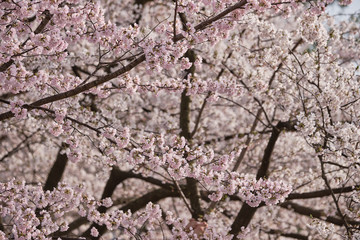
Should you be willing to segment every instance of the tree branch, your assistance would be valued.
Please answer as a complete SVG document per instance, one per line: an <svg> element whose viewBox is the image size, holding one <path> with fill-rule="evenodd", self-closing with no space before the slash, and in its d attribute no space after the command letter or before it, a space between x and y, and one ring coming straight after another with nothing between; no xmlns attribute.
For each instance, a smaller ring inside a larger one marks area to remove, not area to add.
<svg viewBox="0 0 360 240"><path fill-rule="evenodd" d="M55 161L49 173L46 181L43 187L43 191L48 191L46 190L52 191L54 187L55 188L60 181L65 170L66 165L68 161L68 157L67 157L66 153L61 153L64 148L66 147L64 143L63 143L61 147L60 147Z"/></svg>
<svg viewBox="0 0 360 240"><path fill-rule="evenodd" d="M314 217L339 226L343 226L344 224L344 220L336 217L330 216L326 217L326 213L320 210L316 210L306 207L300 205L292 202L285 202L279 205L285 209L290 210L290 209L299 214L302 215L310 217ZM349 220L348 222L349 224L358 225L360 224L360 222L356 221Z"/></svg>
<svg viewBox="0 0 360 240"><path fill-rule="evenodd" d="M207 100L210 96L210 91L205 98L202 105L197 118L195 124L195 126L192 132L191 133L191 138L193 138L198 128L200 121L203 111L205 108L207 101Z"/></svg>
<svg viewBox="0 0 360 240"><path fill-rule="evenodd" d="M112 170L111 170L109 178L104 188L101 199L104 199L108 197L111 197L117 186L119 184L125 180L130 177L127 175L123 173L126 173L122 171L118 168L114 166ZM84 217L82 217L77 219L70 224L68 230L64 232L58 232L54 234L56 235L64 235L68 234L75 229L86 223L87 223L87 219ZM102 213L106 212L107 208L103 206L100 206L97 210L101 213Z"/></svg>
<svg viewBox="0 0 360 240"><path fill-rule="evenodd" d="M180 136L182 136L188 141L190 141L192 137L190 130L190 110L191 98L187 94L187 88L182 93L181 97L180 110L180 127L181 129ZM197 180L187 177L186 179L187 191L189 192L189 196L191 208L191 213L193 218L196 219L200 218L203 214L200 203L199 192L197 184ZM191 67L187 71L185 78L190 74L193 75L195 71L195 67L194 63L196 58L194 51L190 49L186 52L185 57L188 57L191 63L193 63ZM186 26L186 20L184 15L180 15L185 29ZM187 158L186 154L184 157Z"/></svg>
<svg viewBox="0 0 360 240"><path fill-rule="evenodd" d="M280 134L281 130L285 129L290 130L295 130L295 123L291 121L287 122L279 122L273 129L262 159L261 164L256 176L256 179L264 178L268 176L268 170L270 163L270 159L276 142ZM247 203L243 203L242 207L239 212L232 225L230 233L234 235L233 239L236 239L237 234L239 233L242 227L247 227L255 213L258 207L250 207Z"/></svg>
<svg viewBox="0 0 360 240"><path fill-rule="evenodd" d="M328 189L324 189L326 190L312 191L314 192L296 193L291 193L287 198L287 200L300 199L304 199L319 198L332 195L331 194L331 191ZM356 186L352 186L337 188L332 189L332 192L335 194L348 193L346 192L358 191L359 188L360 190L360 185L354 185Z"/></svg>
<svg viewBox="0 0 360 240"><path fill-rule="evenodd" d="M304 240L308 240L309 238L310 237L301 234L295 233L285 233L278 230L272 229L269 231L264 231L269 234L279 235L285 237L291 238Z"/></svg>
<svg viewBox="0 0 360 240"><path fill-rule="evenodd" d="M161 187L165 191L174 192L176 188L175 187L175 186L169 183L164 183L160 180L150 177L145 177L140 174L136 174L130 171L123 171L121 170L117 167L113 167L112 172L111 170L110 176L107 182L102 195L102 199L109 197L111 197L118 184L130 178L136 178ZM66 232L60 233L65 235L78 228L84 224L85 224L89 221L85 218L81 218L83 217L77 219L70 224L69 223L69 228ZM97 209L100 212L106 212L107 208L103 207L101 207ZM185 190L185 187L181 188Z"/></svg>
<svg viewBox="0 0 360 240"><path fill-rule="evenodd" d="M245 144L245 147L242 149L240 154L233 168L233 171L237 171L243 159L244 158L251 140L250 134L252 133L254 132L258 123L258 118L259 120L262 112L261 109L258 109L257 113L251 128L250 131L250 133L247 137Z"/></svg>
<svg viewBox="0 0 360 240"><path fill-rule="evenodd" d="M318 157L320 162L322 177L326 186L330 192L330 196L331 196L336 207L338 213L342 219L344 225L347 231L349 238L352 236L352 232L348 224L347 220L341 210L337 200L333 191L331 187L325 172L325 169L323 161L323 156L321 155L319 156ZM326 139L325 142L323 146L325 149L326 145Z"/></svg>

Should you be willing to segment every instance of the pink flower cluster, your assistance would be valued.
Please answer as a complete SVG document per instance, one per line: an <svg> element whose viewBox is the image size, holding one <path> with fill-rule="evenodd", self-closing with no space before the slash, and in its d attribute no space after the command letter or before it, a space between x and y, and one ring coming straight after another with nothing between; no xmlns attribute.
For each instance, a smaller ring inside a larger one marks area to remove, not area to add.
<svg viewBox="0 0 360 240"><path fill-rule="evenodd" d="M17 101L12 101L10 104L11 108L11 112L14 113L16 118L19 119L23 119L27 117L27 109L26 109L21 106L25 103L21 100Z"/></svg>
<svg viewBox="0 0 360 240"><path fill-rule="evenodd" d="M231 195L235 194L251 206L256 207L262 202L268 205L273 205L285 200L292 190L290 186L280 181L274 181L262 179L257 180L252 176L243 176L236 172L225 173L238 153L233 151L230 155L224 155L215 157L213 151L207 151L199 147L191 148L183 137L174 136L169 138L166 145L161 135L154 134L142 139L138 148L133 148L128 155L126 162L136 169L142 169L142 167L156 171L161 171L161 169L166 169L167 174L173 179L178 181L189 177L197 180L215 192L208 196L213 201L220 201L224 195Z"/></svg>
<svg viewBox="0 0 360 240"><path fill-rule="evenodd" d="M245 202L252 207L256 207L260 205L261 202L263 202L267 205L275 205L279 203L279 202L283 202L290 193L292 191L292 187L286 184L281 181L274 181L261 179L257 180L241 181L237 195Z"/></svg>
<svg viewBox="0 0 360 240"><path fill-rule="evenodd" d="M144 210L140 211L133 215L129 212L125 213L118 210L110 211L104 214L100 214L96 209L101 206L110 207L113 202L108 198L98 202L92 197L85 194L85 190L83 186L71 187L66 184L62 183L51 191L44 192L40 186L32 186L20 181L13 180L5 183L0 183L0 212L6 228L11 228L10 236L6 236L4 232L0 230L0 236L3 239L21 239L25 240L36 239L43 239L49 240L54 238L51 235L58 231L63 232L68 229L68 223L64 216L66 213L74 212L81 216L86 216L89 221L105 226L110 230L118 229L120 227L127 229L127 234L131 236L137 233L137 228L142 226L144 222L157 225L161 219L161 211L158 205L155 205L149 202ZM97 236L98 232L96 228L92 228L91 231L92 236Z"/></svg>

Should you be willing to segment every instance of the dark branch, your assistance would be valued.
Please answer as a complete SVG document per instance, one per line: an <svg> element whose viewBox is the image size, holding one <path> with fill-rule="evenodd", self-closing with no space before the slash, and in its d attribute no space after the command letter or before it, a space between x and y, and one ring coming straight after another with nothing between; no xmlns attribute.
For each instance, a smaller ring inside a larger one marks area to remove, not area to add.
<svg viewBox="0 0 360 240"><path fill-rule="evenodd" d="M46 181L43 187L44 192L45 191L49 190L51 191L56 187L60 181L65 170L66 165L68 161L68 157L67 157L66 153L62 153L62 150L66 147L64 143L60 148L57 155L56 159L49 173Z"/></svg>
<svg viewBox="0 0 360 240"><path fill-rule="evenodd" d="M324 190L322 190L310 192L302 193L291 193L287 198L287 200L300 199L304 199L319 198L332 195L331 194L331 191L328 189ZM332 189L333 193L335 194L348 193L346 192L358 191L358 190L360 187L360 185L355 185L357 186L351 186L339 188L336 188Z"/></svg>
<svg viewBox="0 0 360 240"><path fill-rule="evenodd" d="M163 183L163 181L150 177L145 177L140 174L136 174L130 171L123 171L116 167L114 167L111 172L108 180L105 187L102 195L102 199L109 197L111 197L117 186L119 184L127 179L131 178L135 178L140 179L146 182L156 185L160 187L165 191L174 192L176 187L169 183ZM69 229L65 232L60 234L65 234L65 235L78 228L84 224L85 224L89 221L85 218L78 218L70 224L69 225ZM103 213L107 210L105 207L101 207L97 210Z"/></svg>
<svg viewBox="0 0 360 240"><path fill-rule="evenodd" d="M261 164L256 176L257 179L264 178L268 177L268 171L270 164L270 159L276 142L280 134L281 130L285 129L290 130L294 130L294 122L279 122L273 129L262 159ZM255 213L257 209L257 207L254 208L245 203L244 203L233 223L231 229L230 234L233 234L235 240L237 235L240 231L242 227L247 227Z"/></svg>
<svg viewBox="0 0 360 240"><path fill-rule="evenodd" d="M285 202L279 205L281 206L281 207L288 210L293 210L294 212L305 216L317 218L325 221L339 226L343 226L345 224L344 223L343 219L331 216L326 217L326 213L320 210L316 210L306 207L300 205L292 202ZM354 225L359 225L360 223L360 222L356 221L349 220L348 223Z"/></svg>
<svg viewBox="0 0 360 240"><path fill-rule="evenodd" d="M277 235L290 238L305 240L308 240L309 238L310 237L301 234L295 233L285 233L278 230L271 229L270 231L266 231L266 233L271 234Z"/></svg>

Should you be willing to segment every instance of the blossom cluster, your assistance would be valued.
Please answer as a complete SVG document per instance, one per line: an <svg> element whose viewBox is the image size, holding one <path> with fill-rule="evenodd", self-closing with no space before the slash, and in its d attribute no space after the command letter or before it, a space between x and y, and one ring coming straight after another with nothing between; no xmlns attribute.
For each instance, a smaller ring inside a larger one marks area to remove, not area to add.
<svg viewBox="0 0 360 240"><path fill-rule="evenodd" d="M155 205L150 202L146 205L145 209L134 214L129 211L125 212L118 210L114 210L101 215L97 208L101 206L109 207L113 204L109 198L98 201L85 193L85 188L81 185L74 187L62 183L51 191L45 191L39 186L28 185L23 182L15 180L0 184L0 188L1 216L4 220L5 228L11 228L7 236L4 231L0 231L0 236L4 239L53 239L53 234L59 234L68 230L68 220L64 219L64 215L71 212L83 217L86 217L88 221L106 226L110 230L121 228L127 229L127 234L130 236L137 234L137 228L147 222L150 224L158 224L161 217L161 211L158 205ZM92 228L91 232L94 237L99 233L96 228Z"/></svg>
<svg viewBox="0 0 360 240"><path fill-rule="evenodd" d="M283 201L293 189L290 186L282 182L261 179L256 181L253 176L242 176L236 172L224 173L229 167L238 153L233 151L230 155L215 156L213 151L204 149L197 147L193 149L187 143L184 137L179 137L175 135L164 139L164 135L160 135L152 134L137 142L140 146L131 150L126 161L132 168L139 169L140 172L146 173L148 168L154 171L160 171L165 168L167 174L176 181L179 181L186 178L193 178L204 184L210 189L212 188L215 192L209 195L210 200L214 201L218 201L222 199L223 195L231 195L235 194L250 205L254 207L258 206L262 201L267 205L273 205Z"/></svg>

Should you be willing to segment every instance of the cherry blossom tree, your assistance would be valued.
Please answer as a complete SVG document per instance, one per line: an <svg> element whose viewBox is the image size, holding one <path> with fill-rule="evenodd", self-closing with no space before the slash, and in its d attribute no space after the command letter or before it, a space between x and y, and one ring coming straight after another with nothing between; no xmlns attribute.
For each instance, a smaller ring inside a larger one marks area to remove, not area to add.
<svg viewBox="0 0 360 240"><path fill-rule="evenodd" d="M337 22L323 11L335 0L125 0L121 1L111 0L1 0L0 8L0 239L77 239L360 239L360 79L359 75L360 41L360 24L354 21ZM339 0L339 4L348 5L352 0Z"/></svg>

